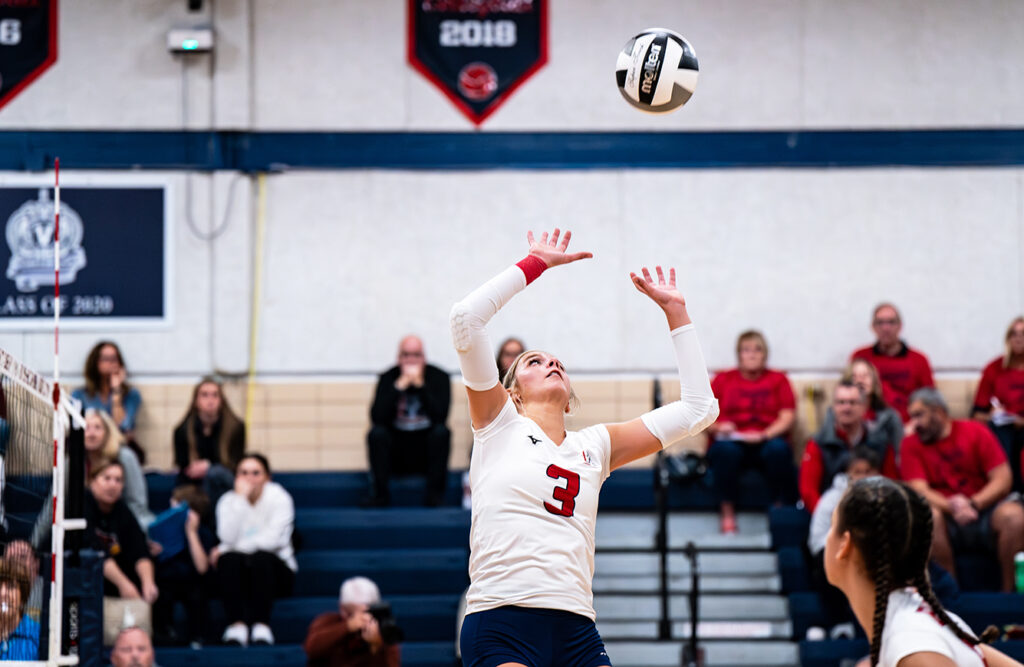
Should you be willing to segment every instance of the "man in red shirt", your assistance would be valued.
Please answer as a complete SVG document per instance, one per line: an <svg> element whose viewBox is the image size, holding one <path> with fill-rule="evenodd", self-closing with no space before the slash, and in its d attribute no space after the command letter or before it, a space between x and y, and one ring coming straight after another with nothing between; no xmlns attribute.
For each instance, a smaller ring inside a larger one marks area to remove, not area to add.
<svg viewBox="0 0 1024 667"><path fill-rule="evenodd" d="M914 432L904 440L901 450L901 472L904 479L928 500L932 507L934 522L932 557L950 573L954 573L954 550L995 550L1001 567L1003 591L1014 590L1014 554L1024 549L1024 506L1008 497L1011 487L1011 473L1004 451L987 427L975 421L951 419L945 402L937 390L925 387L914 392L910 397L909 412Z"/></svg>
<svg viewBox="0 0 1024 667"><path fill-rule="evenodd" d="M877 338L875 345L858 349L851 355L851 359L864 359L872 363L878 371L882 383L885 400L900 413L905 422L908 418L908 398L914 390L924 387L934 387L934 381L931 368L926 356L920 352L909 347L899 337L902 325L899 311L891 303L883 303L875 307L872 324L872 328Z"/></svg>
<svg viewBox="0 0 1024 667"><path fill-rule="evenodd" d="M851 380L839 382L835 389L832 409L827 413L821 429L807 442L800 467L799 484L800 495L808 512L813 512L821 496L832 484L835 475L846 470L853 448L859 445L864 445L875 451L881 464L882 473L892 479L899 479L899 472L896 465L894 447L884 430L872 427L866 420L867 398L862 389Z"/></svg>

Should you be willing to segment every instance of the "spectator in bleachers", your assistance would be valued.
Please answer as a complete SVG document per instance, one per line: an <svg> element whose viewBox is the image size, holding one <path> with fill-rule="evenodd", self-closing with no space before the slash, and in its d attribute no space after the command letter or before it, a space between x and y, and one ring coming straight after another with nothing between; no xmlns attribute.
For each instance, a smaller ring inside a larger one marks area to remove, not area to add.
<svg viewBox="0 0 1024 667"><path fill-rule="evenodd" d="M891 407L885 398L885 391L876 369L872 363L864 359L852 359L844 370L841 376L841 380L851 381L861 388L867 397L867 410L864 418L874 429L887 434L887 440L894 445L897 461L899 456L899 447L904 437L913 431L909 425L905 426L901 415ZM828 420L831 408L825 412Z"/></svg>
<svg viewBox="0 0 1024 667"><path fill-rule="evenodd" d="M496 357L496 361L499 374L499 381L503 381L505 374L517 357L526 350L524 343L520 339L513 337L509 337L503 341L499 347Z"/></svg>
<svg viewBox="0 0 1024 667"><path fill-rule="evenodd" d="M1018 317L1012 321L1005 334L1005 349L1003 355L995 359L985 367L974 399L973 414L975 418L989 425L1001 444L1010 463L1016 491L1024 490L1020 460L1024 452L1024 317Z"/></svg>
<svg viewBox="0 0 1024 667"><path fill-rule="evenodd" d="M207 575L210 570L210 555L217 542L216 535L199 519L209 511L209 500L200 488L194 485L187 484L175 488L171 497L171 507L177 507L183 503L189 506L184 527L185 549L167 558L158 561L156 567L156 582L161 593L153 608L154 636L159 644L182 644L173 623L174 606L179 602L184 605L187 628L185 641L195 648L202 643L208 615L209 596L207 591L212 583Z"/></svg>
<svg viewBox="0 0 1024 667"><path fill-rule="evenodd" d="M228 624L222 638L224 642L244 646L250 644L274 644L274 636L269 625L274 598L290 596L297 566L292 543L294 520L294 506L292 498L282 486L272 481L269 463L265 457L256 453L246 453L237 465L234 489L221 496L216 508L217 530L220 543L212 552L211 559L217 571Z"/></svg>
<svg viewBox="0 0 1024 667"><path fill-rule="evenodd" d="M889 434L875 428L866 421L867 398L862 389L851 381L841 380L834 389L832 409L828 413L820 430L807 442L800 468L799 485L801 497L807 510L813 512L820 498L832 485L834 478L846 469L853 449L859 446L866 447L876 452L881 463L879 467L884 475L892 479L899 479L894 448L888 439Z"/></svg>
<svg viewBox="0 0 1024 667"><path fill-rule="evenodd" d="M795 397L787 376L783 373L766 367L768 347L763 335L756 331L745 331L737 339L738 368L717 374L712 383L713 394L718 398L721 413L717 421L707 429L714 440L708 448L708 459L721 509L721 531L727 534L736 533L735 505L739 495L739 478L742 468L756 468L764 473L774 502L793 504L797 497L796 472L791 449L787 437L795 421Z"/></svg>
<svg viewBox="0 0 1024 667"><path fill-rule="evenodd" d="M234 469L245 450L246 434L244 424L233 411L225 398L222 385L215 378L205 377L195 386L189 408L183 420L174 431L175 462L179 469L178 484L188 483L201 485L210 502L215 506L221 495L232 488L234 481Z"/></svg>
<svg viewBox="0 0 1024 667"><path fill-rule="evenodd" d="M107 555L104 567L104 596L143 600L150 605L157 599L159 591L155 583L153 562L150 558L145 535L122 497L124 478L123 466L117 461L105 463L91 472L89 491L85 497L84 512L87 525L85 544Z"/></svg>
<svg viewBox="0 0 1024 667"><path fill-rule="evenodd" d="M112 667L154 667L155 657L153 646L149 636L145 630L139 627L133 626L122 629L114 642L110 658Z"/></svg>
<svg viewBox="0 0 1024 667"><path fill-rule="evenodd" d="M39 647L40 624L27 613L27 608L31 585L29 572L22 563L12 559L4 558L0 560L0 661L33 661L38 659Z"/></svg>
<svg viewBox="0 0 1024 667"><path fill-rule="evenodd" d="M451 434L446 424L450 407L450 379L446 372L426 362L423 344L418 337L410 335L402 339L399 347L398 364L380 376L370 413L372 426L367 438L372 481L368 505L385 506L390 504L390 480L392 473L425 475L427 488L425 502L429 506L439 505L443 499L446 483Z"/></svg>
<svg viewBox="0 0 1024 667"><path fill-rule="evenodd" d="M400 665L400 645L384 643L377 620L368 612L371 606L380 603L381 599L378 588L372 580L364 577L354 577L344 581L341 587L338 612L326 612L317 616L309 627L304 644L308 666L313 667L396 667Z"/></svg>
<svg viewBox="0 0 1024 667"><path fill-rule="evenodd" d="M1008 497L1011 489L1011 472L1003 450L989 429L974 420L951 420L948 408L940 393L932 387L916 390L911 396L909 411L915 432L904 440L901 456L901 473L903 478L929 501L933 510L935 526L932 556L947 572L954 573L954 551L995 551L1002 570L1002 589L1010 592L1014 587L1014 554L1024 549L1024 506Z"/></svg>
<svg viewBox="0 0 1024 667"><path fill-rule="evenodd" d="M850 359L865 359L875 365L882 382L886 402L899 412L905 422L909 419L908 411L909 397L913 391L919 388L935 386L932 371L927 357L920 352L907 346L900 336L902 325L900 313L892 303L881 303L873 311L872 328L876 336L875 344L854 351Z"/></svg>
<svg viewBox="0 0 1024 667"><path fill-rule="evenodd" d="M117 345L110 341L100 341L91 350L86 360L83 373L85 380L85 386L72 391L72 396L83 402L83 410L93 408L104 412L111 416L127 439L129 445L136 453L141 463L145 463L145 453L135 441L136 420L141 403L141 394L127 382L127 372L122 355Z"/></svg>
<svg viewBox="0 0 1024 667"><path fill-rule="evenodd" d="M822 494L813 511L807 544L811 555L811 579L817 589L824 613L824 627L831 629L831 638L837 638L841 634L853 635L853 617L846 599L842 592L827 581L824 568L824 553L826 538L832 523L833 513L849 484L863 478L881 474L881 458L876 450L868 446L861 445L854 448L851 454L845 458L843 470L835 475L829 488ZM811 627L808 631L808 639L816 635L823 639L825 629L820 627L816 634Z"/></svg>
<svg viewBox="0 0 1024 667"><path fill-rule="evenodd" d="M86 457L85 466L87 479L92 471L111 461L119 462L124 473L123 499L144 531L154 517L148 506L148 489L143 471L135 452L125 445L125 439L110 416L99 410L91 408L86 410L85 417L86 423L84 437Z"/></svg>
<svg viewBox="0 0 1024 667"><path fill-rule="evenodd" d="M35 620L39 620L41 612L45 587L45 582L39 571L39 559L30 543L24 540L16 539L8 543L4 550L3 559L21 563L28 574L30 585L30 590L27 600L26 613Z"/></svg>

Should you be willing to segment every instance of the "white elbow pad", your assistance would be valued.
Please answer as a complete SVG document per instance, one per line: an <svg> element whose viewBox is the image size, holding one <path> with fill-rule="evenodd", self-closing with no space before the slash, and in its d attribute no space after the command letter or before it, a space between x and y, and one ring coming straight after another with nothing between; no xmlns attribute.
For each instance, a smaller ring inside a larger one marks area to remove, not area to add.
<svg viewBox="0 0 1024 667"><path fill-rule="evenodd" d="M716 420L719 414L718 399L699 396L686 401L682 400L671 403L641 415L641 419L647 428L661 443L664 448L688 436L695 435L703 430Z"/></svg>

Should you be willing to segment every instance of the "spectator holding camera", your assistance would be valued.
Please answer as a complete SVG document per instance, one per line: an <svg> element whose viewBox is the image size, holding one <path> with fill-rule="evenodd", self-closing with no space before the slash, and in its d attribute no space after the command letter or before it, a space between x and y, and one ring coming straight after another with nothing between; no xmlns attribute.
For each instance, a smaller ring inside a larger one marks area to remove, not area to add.
<svg viewBox="0 0 1024 667"><path fill-rule="evenodd" d="M308 664L312 667L398 667L400 663L400 646L396 643L386 643L377 620L370 612L370 607L381 602L379 590L374 582L364 576L347 579L341 586L338 612L326 612L316 617L308 630L304 645Z"/></svg>

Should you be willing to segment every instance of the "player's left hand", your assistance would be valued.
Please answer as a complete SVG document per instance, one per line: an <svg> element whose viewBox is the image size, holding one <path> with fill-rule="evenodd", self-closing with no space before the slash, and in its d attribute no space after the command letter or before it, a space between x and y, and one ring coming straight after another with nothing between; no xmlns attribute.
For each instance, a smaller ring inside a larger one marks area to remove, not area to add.
<svg viewBox="0 0 1024 667"><path fill-rule="evenodd" d="M668 282L666 282L662 266L656 266L657 283L654 281L648 268L642 267L642 277L631 271L630 277L637 290L650 298L664 310L685 308L685 299L676 286L676 274L675 269L670 267Z"/></svg>

